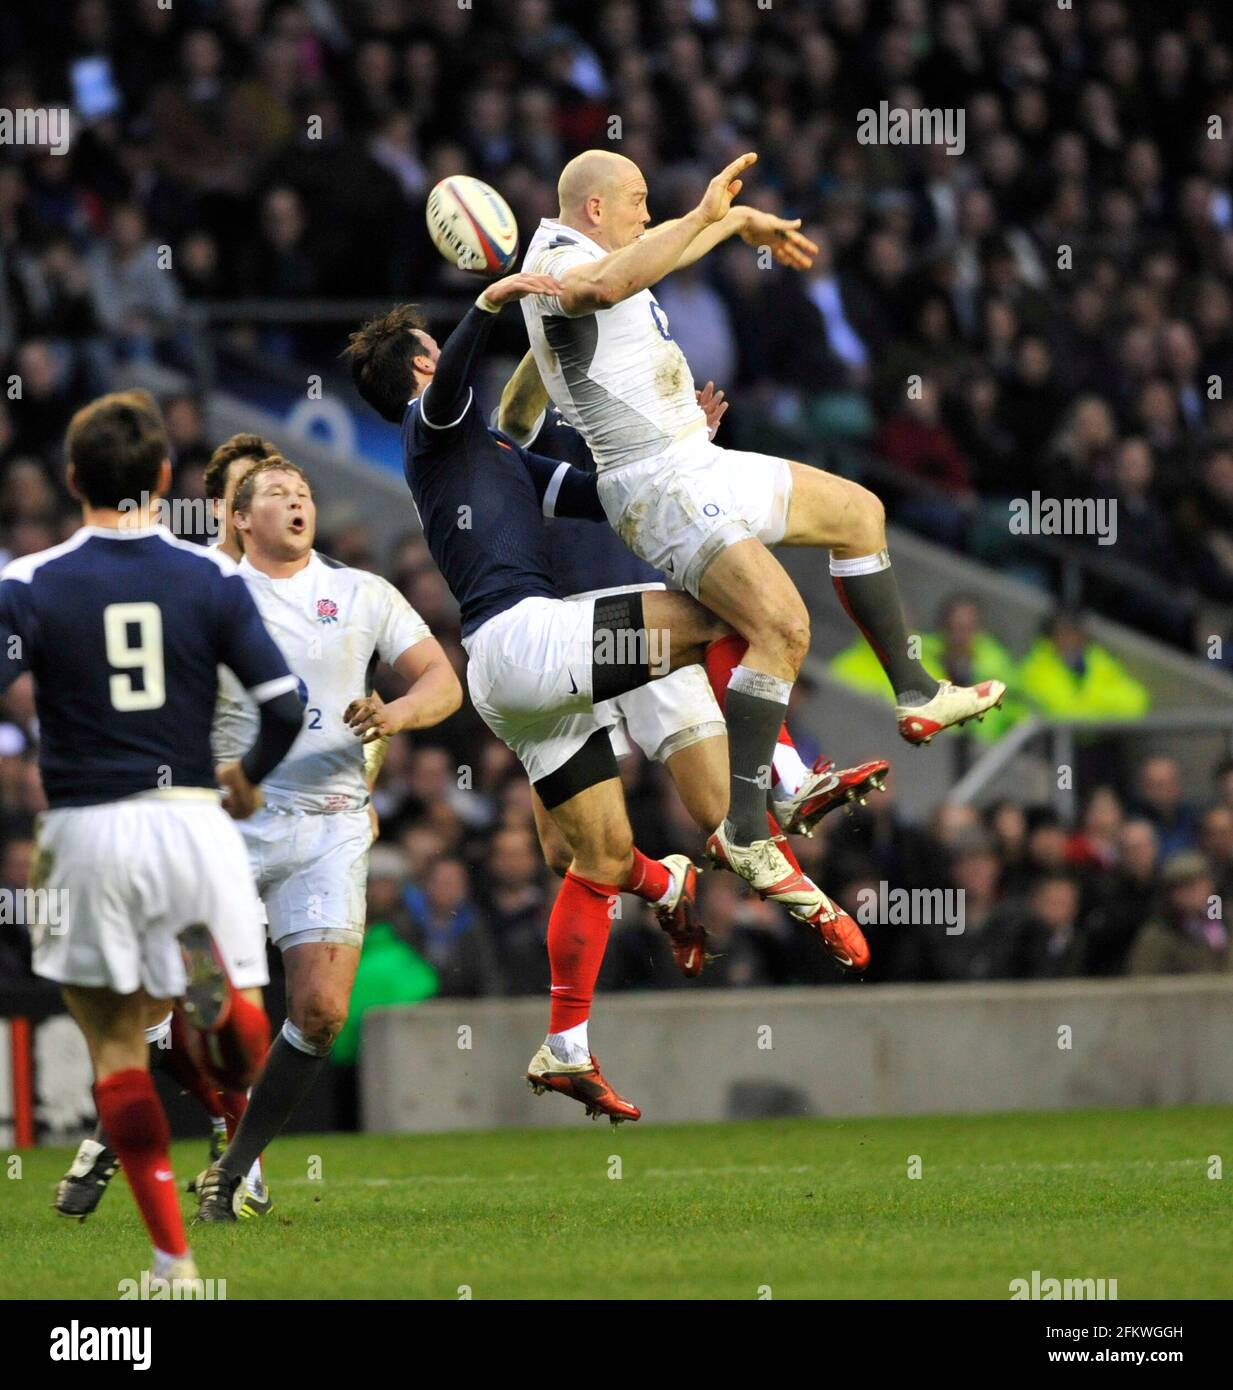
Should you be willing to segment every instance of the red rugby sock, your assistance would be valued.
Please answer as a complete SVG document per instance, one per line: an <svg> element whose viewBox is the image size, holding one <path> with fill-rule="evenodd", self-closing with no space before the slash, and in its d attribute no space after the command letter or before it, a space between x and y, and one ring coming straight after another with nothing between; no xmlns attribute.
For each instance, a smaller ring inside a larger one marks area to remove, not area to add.
<svg viewBox="0 0 1233 1390"><path fill-rule="evenodd" d="M627 891L651 903L658 902L670 888L671 872L665 865L644 855L635 847L633 851L633 862L630 872L621 887L621 891Z"/></svg>
<svg viewBox="0 0 1233 1390"><path fill-rule="evenodd" d="M146 1070L132 1068L114 1073L96 1083L94 1090L99 1119L128 1181L155 1248L174 1256L187 1253L188 1246L169 1154L170 1130L150 1075Z"/></svg>
<svg viewBox="0 0 1233 1390"><path fill-rule="evenodd" d="M733 672L743 659L749 644L743 637L733 634L714 641L707 647L704 658L705 669L716 700L722 710L724 706L727 688Z"/></svg>
<svg viewBox="0 0 1233 1390"><path fill-rule="evenodd" d="M248 1101L248 1094L246 1090L230 1089L222 1093L222 1098L225 1122L229 1141L234 1137L235 1131L247 1107Z"/></svg>
<svg viewBox="0 0 1233 1390"><path fill-rule="evenodd" d="M613 905L619 898L621 887L590 882L567 870L550 916L547 939L552 985L549 1033L559 1033L587 1021L612 922Z"/></svg>

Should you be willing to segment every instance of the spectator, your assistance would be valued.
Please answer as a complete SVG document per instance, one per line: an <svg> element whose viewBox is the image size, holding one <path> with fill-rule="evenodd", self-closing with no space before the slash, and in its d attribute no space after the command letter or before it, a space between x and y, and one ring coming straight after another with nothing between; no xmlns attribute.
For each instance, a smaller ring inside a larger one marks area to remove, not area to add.
<svg viewBox="0 0 1233 1390"><path fill-rule="evenodd" d="M1223 805L1216 805L1207 809L1201 817L1198 838L1198 849L1205 857L1212 872L1217 893L1223 901L1233 901L1229 896L1233 891L1233 809Z"/></svg>
<svg viewBox="0 0 1233 1390"><path fill-rule="evenodd" d="M923 933L918 928L916 933L924 956L904 971L902 978L968 979L986 977L995 972L992 953L996 944L996 925L989 931L1001 898L1000 885L1001 868L994 839L981 826L970 826L955 837L949 849L949 886L961 896L962 920L948 925L961 927L962 931L950 932L945 925L933 924Z"/></svg>
<svg viewBox="0 0 1233 1390"><path fill-rule="evenodd" d="M1068 840L1065 853L1068 862L1085 869L1100 872L1108 871L1116 865L1124 822L1121 802L1114 790L1107 786L1096 786L1086 800L1080 829Z"/></svg>
<svg viewBox="0 0 1233 1390"><path fill-rule="evenodd" d="M484 871L488 915L508 992L519 994L537 993L547 986L547 960L545 947L549 902L544 887L544 865L533 832L516 824L508 824L492 833Z"/></svg>
<svg viewBox="0 0 1233 1390"><path fill-rule="evenodd" d="M130 202L116 206L110 215L108 239L87 256L87 266L96 317L123 356L151 357L160 343L165 343L181 328L182 298L171 260L148 234L145 216L140 207Z"/></svg>
<svg viewBox="0 0 1233 1390"><path fill-rule="evenodd" d="M901 504L904 519L952 548L961 549L966 522L966 510L974 501L969 466L941 413L940 396L935 382L928 377L910 385L908 394L896 414L883 426L874 447L903 477L936 490L928 493L912 491Z"/></svg>
<svg viewBox="0 0 1233 1390"><path fill-rule="evenodd" d="M1007 972L1012 978L1037 979L1067 978L1082 974L1087 946L1079 925L1082 891L1072 874L1054 870L1041 875L1032 886L1026 916L1019 926L1008 953Z"/></svg>
<svg viewBox="0 0 1233 1390"><path fill-rule="evenodd" d="M1159 855L1157 834L1151 823L1145 820L1130 820L1123 825L1119 838L1117 867L1106 884L1103 900L1096 905L1087 924L1088 943L1086 965L1088 972L1097 975L1115 975L1123 973L1130 948L1143 924L1155 906L1155 900Z"/></svg>
<svg viewBox="0 0 1233 1390"><path fill-rule="evenodd" d="M1186 850L1166 860L1162 871L1163 909L1142 928L1131 950L1127 969L1134 975L1223 973L1233 969L1233 954L1229 945L1229 933L1220 915L1210 868L1202 855Z"/></svg>
<svg viewBox="0 0 1233 1390"><path fill-rule="evenodd" d="M1198 836L1198 819L1195 809L1185 801L1181 770L1175 759L1161 755L1148 758L1141 767L1138 783L1138 811L1156 827L1162 859L1166 860L1182 851L1195 849Z"/></svg>
<svg viewBox="0 0 1233 1390"><path fill-rule="evenodd" d="M431 964L439 978L442 997L474 997L499 991L496 959L488 929L477 906L473 902L465 864L454 856L434 860L424 875L422 888L412 886L406 890L405 899L410 919L409 942L419 956Z"/></svg>
<svg viewBox="0 0 1233 1390"><path fill-rule="evenodd" d="M1046 716L1068 719L1131 720L1147 713L1151 702L1146 688L1134 678L1111 652L1091 638L1081 614L1060 608L1049 618L1010 684Z"/></svg>
<svg viewBox="0 0 1233 1390"><path fill-rule="evenodd" d="M397 851L379 846L369 856L368 923L352 992L347 1020L334 1045L330 1060L339 1065L353 1065L358 1053L364 1014L374 1008L414 1004L438 994L439 984L438 972L403 940L407 927L405 912L399 897L404 866Z"/></svg>

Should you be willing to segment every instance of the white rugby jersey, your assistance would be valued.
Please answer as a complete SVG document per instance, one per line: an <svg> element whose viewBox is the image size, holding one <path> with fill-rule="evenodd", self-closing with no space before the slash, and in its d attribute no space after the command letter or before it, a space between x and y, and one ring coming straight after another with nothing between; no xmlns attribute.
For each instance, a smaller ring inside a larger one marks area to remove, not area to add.
<svg viewBox="0 0 1233 1390"><path fill-rule="evenodd" d="M406 650L431 635L426 624L400 593L382 577L323 558L314 551L307 565L290 578L271 578L244 559L238 565L268 630L306 691L305 724L288 754L261 786L268 804L293 810L326 811L361 809L367 803L363 743L342 720L348 704L370 692L372 671L378 658L391 664ZM256 739L259 722L257 708L228 669L222 668L211 739L216 761L230 761L242 755Z"/></svg>
<svg viewBox="0 0 1233 1390"><path fill-rule="evenodd" d="M575 317L565 317L558 299L534 295L521 301L531 346L545 387L565 418L583 434L600 471L660 454L685 433L705 430L705 415L697 404L692 374L682 351L670 335L667 317L648 288L607 309ZM561 277L570 267L604 258L608 253L584 234L553 219L544 219L529 242L522 270Z"/></svg>

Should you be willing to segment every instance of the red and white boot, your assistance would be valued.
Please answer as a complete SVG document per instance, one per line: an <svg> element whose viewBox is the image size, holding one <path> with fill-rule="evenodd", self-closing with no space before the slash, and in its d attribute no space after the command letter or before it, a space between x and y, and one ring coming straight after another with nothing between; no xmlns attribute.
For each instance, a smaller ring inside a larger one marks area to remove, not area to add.
<svg viewBox="0 0 1233 1390"><path fill-rule="evenodd" d="M871 959L868 944L858 924L841 906L823 894L823 905L808 918L798 913L792 914L815 931L824 947L837 963L854 973L862 973L867 967Z"/></svg>
<svg viewBox="0 0 1233 1390"><path fill-rule="evenodd" d="M803 918L812 915L821 906L824 896L819 888L798 868L792 865L772 838L756 840L747 846L733 844L726 836L725 828L722 823L707 840L706 853L721 867L727 867L747 881L763 899L781 903Z"/></svg>
<svg viewBox="0 0 1233 1390"><path fill-rule="evenodd" d="M842 805L851 812L854 803L863 804L871 790L884 791L890 764L884 759L874 760L836 772L832 759L819 758L799 790L791 796L773 800L773 814L785 833L811 837L819 821L831 811Z"/></svg>
<svg viewBox="0 0 1233 1390"><path fill-rule="evenodd" d="M697 896L698 870L685 854L671 854L660 861L671 871L676 888L676 895L668 902L654 908L660 926L670 938L675 962L686 978L694 978L701 973L706 960L706 932L697 915Z"/></svg>
<svg viewBox="0 0 1233 1390"><path fill-rule="evenodd" d="M529 1064L526 1077L529 1086L537 1095L551 1090L581 1102L592 1119L598 1119L601 1114L607 1115L614 1126L624 1121L637 1121L641 1116L641 1109L617 1093L601 1074L597 1058L592 1054L583 1063L566 1063L557 1058L546 1041L539 1048Z"/></svg>
<svg viewBox="0 0 1233 1390"><path fill-rule="evenodd" d="M1006 686L1001 680L987 680L970 687L957 686L947 681L942 681L936 694L930 701L918 706L896 705L895 712L899 734L908 742L917 745L928 744L935 735L945 728L960 726L972 719L983 720L984 714L1000 704L1006 693Z"/></svg>

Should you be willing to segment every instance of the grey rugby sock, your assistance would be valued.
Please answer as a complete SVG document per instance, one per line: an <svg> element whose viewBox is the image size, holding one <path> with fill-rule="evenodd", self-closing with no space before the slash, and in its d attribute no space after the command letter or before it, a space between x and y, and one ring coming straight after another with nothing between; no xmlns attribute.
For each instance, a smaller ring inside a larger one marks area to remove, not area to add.
<svg viewBox="0 0 1233 1390"><path fill-rule="evenodd" d="M730 840L741 845L768 838L767 795L773 783L772 761L779 729L785 718L792 682L740 665L734 670L725 695L724 714L728 730L730 765L730 799L726 825Z"/></svg>
<svg viewBox="0 0 1233 1390"><path fill-rule="evenodd" d="M330 1049L309 1052L310 1045L289 1019L270 1048L262 1073L251 1093L247 1107L231 1142L218 1165L230 1177L243 1177L274 1138L280 1133L287 1121L310 1091L326 1064Z"/></svg>
<svg viewBox="0 0 1233 1390"><path fill-rule="evenodd" d="M887 674L900 705L923 705L937 693L939 684L910 653L909 640L897 583L887 550L875 554L851 559L830 558L830 570L834 586L845 610L863 634Z"/></svg>

